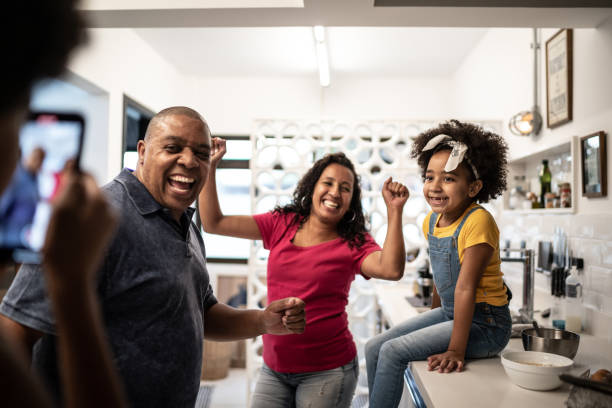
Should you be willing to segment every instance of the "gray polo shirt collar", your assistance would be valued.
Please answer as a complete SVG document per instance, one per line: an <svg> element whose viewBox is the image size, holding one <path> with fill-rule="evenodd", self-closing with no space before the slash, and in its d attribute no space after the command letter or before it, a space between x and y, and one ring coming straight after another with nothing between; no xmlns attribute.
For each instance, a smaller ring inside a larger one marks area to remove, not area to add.
<svg viewBox="0 0 612 408"><path fill-rule="evenodd" d="M161 210L163 212L167 212L167 209L157 202L143 184L136 177L131 170L124 168L116 178L126 189L128 196L133 203L140 214L145 215L151 214ZM191 220L195 211L195 208L188 207L182 216L186 216L188 220Z"/></svg>

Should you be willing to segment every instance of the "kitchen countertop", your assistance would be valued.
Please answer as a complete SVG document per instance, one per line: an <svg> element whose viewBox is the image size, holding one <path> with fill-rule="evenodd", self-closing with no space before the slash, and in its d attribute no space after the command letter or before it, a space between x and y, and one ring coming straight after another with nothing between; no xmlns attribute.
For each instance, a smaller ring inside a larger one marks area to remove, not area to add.
<svg viewBox="0 0 612 408"><path fill-rule="evenodd" d="M535 391L524 389L511 382L505 373L499 356L490 359L468 360L464 372L443 374L433 371L428 371L426 361L420 361L411 363L411 372L425 402L428 407L509 407L563 407L569 392L569 386L565 383L560 388L550 391ZM405 297L413 293L412 286L404 283L375 283L375 289L383 315L391 326L392 326L420 313L407 302ZM575 359L575 364L570 373L578 374L589 368L593 371L602 368L610 369L612 365L612 345L605 340L581 333L580 345ZM523 350L521 338L512 338L505 350Z"/></svg>

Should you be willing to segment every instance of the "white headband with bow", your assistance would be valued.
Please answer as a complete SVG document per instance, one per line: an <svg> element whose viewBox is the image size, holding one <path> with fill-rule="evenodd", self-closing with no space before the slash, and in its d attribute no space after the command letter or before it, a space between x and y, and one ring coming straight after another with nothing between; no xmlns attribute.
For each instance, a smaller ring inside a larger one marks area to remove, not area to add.
<svg viewBox="0 0 612 408"><path fill-rule="evenodd" d="M441 134L430 139L423 149L423 151L434 149L438 144L443 143L449 145L452 149L451 153L445 166L444 171L449 172L455 170L464 159L468 163L472 170L476 179L480 179L478 173L475 167L465 155L468 149L468 147L463 143L453 140L449 135Z"/></svg>

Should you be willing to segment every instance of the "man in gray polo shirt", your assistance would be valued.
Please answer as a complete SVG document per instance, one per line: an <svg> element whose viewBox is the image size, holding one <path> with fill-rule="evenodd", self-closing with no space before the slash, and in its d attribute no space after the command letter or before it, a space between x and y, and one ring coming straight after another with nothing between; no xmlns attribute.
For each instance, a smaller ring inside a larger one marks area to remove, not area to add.
<svg viewBox="0 0 612 408"><path fill-rule="evenodd" d="M212 292L206 267L204 244L199 232L191 220L194 210L189 207L202 189L210 167L211 138L207 124L196 111L183 107L175 107L162 110L151 120L144 140L138 143L139 162L134 173L126 169L102 189L121 217L117 232L107 251L99 272L98 289L108 337L131 404L135 407L193 407L197 396L201 365L203 337L215 340L231 340L252 337L265 333L276 334L302 333L305 325L304 304L299 298L288 298L273 302L264 310L240 310L218 303ZM54 318L47 299L42 274L38 266L24 264L0 306L0 323L32 353L33 364L41 373L52 391L60 398Z"/></svg>

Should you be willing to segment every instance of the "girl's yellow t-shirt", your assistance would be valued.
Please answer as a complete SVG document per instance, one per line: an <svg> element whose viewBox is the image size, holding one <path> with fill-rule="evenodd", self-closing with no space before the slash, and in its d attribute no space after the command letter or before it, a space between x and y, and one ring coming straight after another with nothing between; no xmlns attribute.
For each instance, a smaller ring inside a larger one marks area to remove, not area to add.
<svg viewBox="0 0 612 408"><path fill-rule="evenodd" d="M499 234L498 228L493 217L489 212L483 208L475 211L468 217L459 234L457 244L460 263L462 264L465 249L478 244L485 243L494 248L494 253L479 282L476 291L476 303L483 302L496 306L502 306L508 304L506 289L502 281L503 274L500 267ZM452 236L467 213L479 204L473 203L465 211L453 224L445 227L438 227L436 222L433 233L434 237L441 238ZM435 213L430 212L424 220L422 227L424 235L428 237L430 216Z"/></svg>

